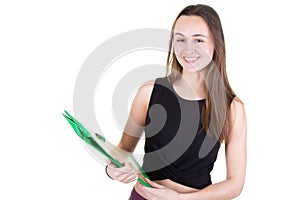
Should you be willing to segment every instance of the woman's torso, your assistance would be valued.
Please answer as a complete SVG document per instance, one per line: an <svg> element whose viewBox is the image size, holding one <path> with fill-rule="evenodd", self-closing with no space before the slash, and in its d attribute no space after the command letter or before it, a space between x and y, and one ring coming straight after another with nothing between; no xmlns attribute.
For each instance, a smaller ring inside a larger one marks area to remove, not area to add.
<svg viewBox="0 0 300 200"><path fill-rule="evenodd" d="M145 132L146 137L144 162L143 166L150 178L152 180L173 190L184 193L194 191L205 187L211 184L210 176L210 172L216 159L219 148L219 144L216 140L207 156L202 158L199 157L199 151L206 135L201 123L201 108L205 104L205 100L186 100L177 95L172 84L168 81L167 77L160 79L156 79L152 92L149 104L146 121Z"/></svg>

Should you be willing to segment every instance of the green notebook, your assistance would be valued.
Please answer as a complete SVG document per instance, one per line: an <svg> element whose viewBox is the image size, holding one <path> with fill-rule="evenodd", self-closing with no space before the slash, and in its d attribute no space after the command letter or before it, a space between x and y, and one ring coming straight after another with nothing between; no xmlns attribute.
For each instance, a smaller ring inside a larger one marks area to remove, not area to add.
<svg viewBox="0 0 300 200"><path fill-rule="evenodd" d="M122 161L123 162L131 162L136 168L143 176L145 178L149 179L149 178L132 154L117 147L112 144L108 141L107 141L103 135L95 133L96 134L91 134L85 127L66 111L63 111L66 113L62 113L62 114L66 119L72 127L78 136L90 146L105 157L105 158L110 160L112 162L118 167L123 167ZM138 178L138 181L144 185L144 186L151 187L147 182L140 178Z"/></svg>

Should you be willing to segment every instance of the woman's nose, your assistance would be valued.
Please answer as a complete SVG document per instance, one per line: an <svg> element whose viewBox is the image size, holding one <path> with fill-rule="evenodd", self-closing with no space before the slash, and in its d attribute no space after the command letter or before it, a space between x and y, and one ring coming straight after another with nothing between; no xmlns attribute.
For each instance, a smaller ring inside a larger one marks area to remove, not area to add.
<svg viewBox="0 0 300 200"><path fill-rule="evenodd" d="M196 48L194 43L192 41L188 41L188 43L187 41L185 45L184 52L187 54L191 54L195 52L195 48Z"/></svg>

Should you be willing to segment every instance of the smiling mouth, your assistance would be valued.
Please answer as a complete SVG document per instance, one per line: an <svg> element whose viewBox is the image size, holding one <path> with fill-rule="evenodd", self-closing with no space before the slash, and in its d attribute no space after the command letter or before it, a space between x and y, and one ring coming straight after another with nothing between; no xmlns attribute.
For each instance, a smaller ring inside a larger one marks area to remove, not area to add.
<svg viewBox="0 0 300 200"><path fill-rule="evenodd" d="M185 62L189 63L193 63L197 61L199 58L200 57L183 57L185 61Z"/></svg>

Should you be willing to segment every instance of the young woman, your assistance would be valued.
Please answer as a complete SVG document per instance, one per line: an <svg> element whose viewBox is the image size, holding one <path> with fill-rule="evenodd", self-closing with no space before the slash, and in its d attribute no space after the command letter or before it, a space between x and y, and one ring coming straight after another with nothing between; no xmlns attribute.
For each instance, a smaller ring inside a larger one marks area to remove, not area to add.
<svg viewBox="0 0 300 200"><path fill-rule="evenodd" d="M223 32L219 16L211 7L204 5L192 5L183 9L176 18L172 28L167 66L167 76L145 84L139 88L132 105L127 124L120 142L118 146L126 151L133 152L143 131L145 131L145 153L143 167L151 180L146 180L153 188L147 188L137 181L131 193L130 200L139 199L170 199L174 200L179 199L196 200L205 199L232 199L240 194L244 184L246 169L246 118L243 104L230 87L226 72L226 63L225 46ZM224 181L212 184L210 175L220 147L224 141L225 145L227 176ZM126 162L123 168L117 168L111 163L106 169L108 174L112 179L127 183L135 181L138 175L132 172L132 167Z"/></svg>

